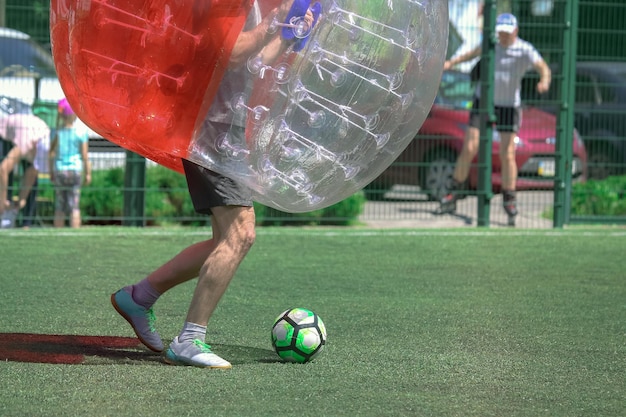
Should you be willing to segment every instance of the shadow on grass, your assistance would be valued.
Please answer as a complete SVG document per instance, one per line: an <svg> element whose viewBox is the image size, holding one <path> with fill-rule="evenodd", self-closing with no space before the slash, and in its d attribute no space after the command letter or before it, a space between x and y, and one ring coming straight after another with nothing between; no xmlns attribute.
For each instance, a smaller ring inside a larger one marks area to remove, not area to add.
<svg viewBox="0 0 626 417"><path fill-rule="evenodd" d="M434 216L441 218L443 216L448 216L462 220L466 225L471 225L473 220L472 221L472 217L461 214L457 212L449 213L442 214L437 212L437 210L423 210L423 212L427 212Z"/></svg>
<svg viewBox="0 0 626 417"><path fill-rule="evenodd" d="M472 217L457 212L442 214L438 213L437 208L433 210L430 205L426 207L414 206L409 208L405 207L399 207L396 209L398 213L403 214L419 214L430 215L440 219L443 216L449 216L452 218L460 219L463 223L467 225L471 225L473 221ZM404 200L393 199L389 201L403 202ZM422 201L425 203L431 203L433 202L427 201ZM423 202L421 201L411 200L414 202Z"/></svg>
<svg viewBox="0 0 626 417"><path fill-rule="evenodd" d="M282 362L282 361L273 350L259 348L255 348L247 346L211 344L212 349L219 355L226 358L234 365L262 363L273 363Z"/></svg>
<svg viewBox="0 0 626 417"><path fill-rule="evenodd" d="M160 360L160 354L146 350L137 338L107 336L57 335L19 333L0 333L0 360L23 362L59 364L88 364L111 363L143 363Z"/></svg>
<svg viewBox="0 0 626 417"><path fill-rule="evenodd" d="M56 335L21 333L0 333L0 361L36 363L61 364L103 365L112 364L147 365L163 365L162 354L147 350L136 337L104 336L64 335ZM213 345L220 354L227 358L236 358L230 362L234 364L264 363L281 362L272 350L230 345Z"/></svg>

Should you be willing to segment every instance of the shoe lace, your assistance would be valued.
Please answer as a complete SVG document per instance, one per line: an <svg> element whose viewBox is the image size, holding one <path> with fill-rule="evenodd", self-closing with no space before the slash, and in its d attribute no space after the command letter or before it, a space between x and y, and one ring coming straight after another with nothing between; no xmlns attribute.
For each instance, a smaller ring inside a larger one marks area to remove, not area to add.
<svg viewBox="0 0 626 417"><path fill-rule="evenodd" d="M154 313L152 308L150 308L146 310L146 317L148 321L148 325L151 332L156 332L156 327L155 325L156 321L156 317Z"/></svg>
<svg viewBox="0 0 626 417"><path fill-rule="evenodd" d="M193 342L200 350L203 353L212 353L211 348L211 346L205 343L198 339L195 339Z"/></svg>

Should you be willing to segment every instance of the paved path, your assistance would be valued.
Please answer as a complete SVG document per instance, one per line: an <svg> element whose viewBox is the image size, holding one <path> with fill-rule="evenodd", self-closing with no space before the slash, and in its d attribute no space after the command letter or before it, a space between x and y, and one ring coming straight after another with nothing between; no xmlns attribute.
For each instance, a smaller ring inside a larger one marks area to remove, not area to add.
<svg viewBox="0 0 626 417"><path fill-rule="evenodd" d="M424 200L414 194L411 200L409 193L394 193L387 193L387 201L368 201L360 220L369 227L380 228L477 228L477 198L472 196L458 202L457 215L434 215L439 203ZM553 228L552 218L545 218L544 214L553 207L553 193L544 191L532 191L530 192L518 192L518 206L519 214L516 220L516 228ZM490 211L490 228L507 228L507 218L502 207L501 195L497 194L492 201Z"/></svg>

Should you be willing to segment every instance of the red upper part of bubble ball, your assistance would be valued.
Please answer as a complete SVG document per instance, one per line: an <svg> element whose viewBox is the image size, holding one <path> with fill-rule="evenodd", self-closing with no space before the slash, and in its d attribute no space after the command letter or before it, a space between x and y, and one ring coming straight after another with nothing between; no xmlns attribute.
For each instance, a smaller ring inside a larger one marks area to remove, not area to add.
<svg viewBox="0 0 626 417"><path fill-rule="evenodd" d="M227 66L230 54L254 1L247 0L180 1L174 0L92 0L88 2L77 0L51 0L51 30L52 50L58 75L66 97L80 119L101 135L122 146L178 171L182 170L180 159L185 157L190 140L211 103Z"/></svg>

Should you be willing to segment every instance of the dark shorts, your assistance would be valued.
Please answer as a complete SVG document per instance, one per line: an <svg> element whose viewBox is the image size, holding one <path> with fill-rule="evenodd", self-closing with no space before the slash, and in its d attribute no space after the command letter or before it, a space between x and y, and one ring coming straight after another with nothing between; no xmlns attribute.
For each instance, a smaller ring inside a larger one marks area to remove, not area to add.
<svg viewBox="0 0 626 417"><path fill-rule="evenodd" d="M519 130L522 110L518 107L505 107L495 106L494 111L496 118L495 127L497 131L506 132L512 132L517 133ZM480 111L480 105L478 97L474 99L470 115L469 126L477 128L480 128L481 118L486 116L486 114Z"/></svg>
<svg viewBox="0 0 626 417"><path fill-rule="evenodd" d="M230 178L215 172L190 161L183 159L183 165L190 195L196 212L211 215L213 207L236 206L252 207L253 205L251 193L249 189ZM212 123L211 128L215 129L213 137L217 137L219 131L224 132L232 127L229 125L217 123ZM240 129L240 134L243 134L243 129ZM203 128L207 129L206 124Z"/></svg>

